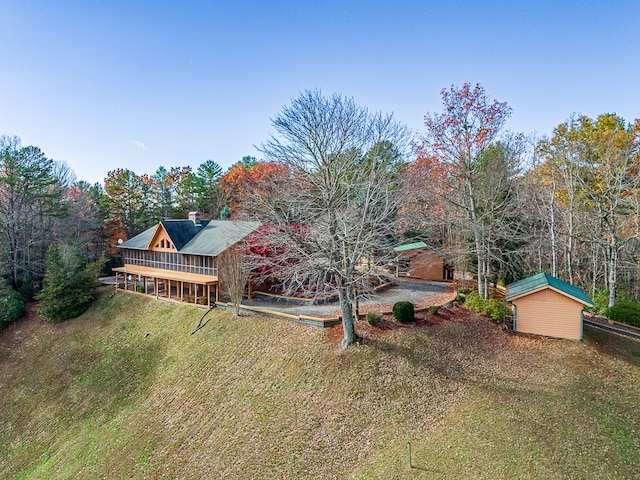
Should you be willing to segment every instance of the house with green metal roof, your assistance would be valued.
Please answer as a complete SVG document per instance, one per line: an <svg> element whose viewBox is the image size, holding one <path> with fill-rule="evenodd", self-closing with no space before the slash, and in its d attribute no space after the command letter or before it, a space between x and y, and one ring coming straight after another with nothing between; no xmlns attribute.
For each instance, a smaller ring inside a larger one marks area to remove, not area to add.
<svg viewBox="0 0 640 480"><path fill-rule="evenodd" d="M514 331L525 333L578 340L583 338L583 311L585 307L593 307L593 303L581 289L546 273L541 273L513 283L508 286L505 300L512 305L514 313Z"/></svg>
<svg viewBox="0 0 640 480"><path fill-rule="evenodd" d="M424 242L414 242L414 243L398 246L393 249L397 253L396 264L396 276L406 276L419 279L436 281L449 280L453 279L454 270L452 265L448 262L444 253L438 249L429 245Z"/></svg>
<svg viewBox="0 0 640 480"><path fill-rule="evenodd" d="M260 222L220 220L202 220L198 212L189 212L189 219L165 220L119 245L123 258L123 267L113 268L116 275L116 288L151 295L160 298L206 306L212 305L219 297L218 260L228 248L242 240L259 228Z"/></svg>

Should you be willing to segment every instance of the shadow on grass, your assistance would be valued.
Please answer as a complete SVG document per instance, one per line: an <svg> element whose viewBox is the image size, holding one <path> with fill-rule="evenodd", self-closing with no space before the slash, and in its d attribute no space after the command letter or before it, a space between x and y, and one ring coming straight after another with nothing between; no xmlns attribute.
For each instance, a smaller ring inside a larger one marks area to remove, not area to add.
<svg viewBox="0 0 640 480"><path fill-rule="evenodd" d="M588 345L596 349L599 353L607 355L635 366L640 366L640 341L631 340L593 327L585 326L584 331L584 342Z"/></svg>

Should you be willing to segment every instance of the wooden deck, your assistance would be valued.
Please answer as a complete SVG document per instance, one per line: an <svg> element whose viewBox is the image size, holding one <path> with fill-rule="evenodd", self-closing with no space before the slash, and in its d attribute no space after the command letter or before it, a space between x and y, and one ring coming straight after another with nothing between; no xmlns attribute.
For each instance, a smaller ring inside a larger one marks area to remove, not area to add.
<svg viewBox="0 0 640 480"><path fill-rule="evenodd" d="M120 290L152 296L178 302L209 307L218 299L218 276L206 275L127 264L124 267L117 267L113 269L115 276L115 285L116 291ZM119 280L122 273L122 282Z"/></svg>
<svg viewBox="0 0 640 480"><path fill-rule="evenodd" d="M126 275L140 275L144 277L148 277L183 282L194 283L204 285L212 285L218 283L218 277L206 275L184 272L160 269L156 268L132 265L126 265L123 267L112 268L114 272L124 273Z"/></svg>

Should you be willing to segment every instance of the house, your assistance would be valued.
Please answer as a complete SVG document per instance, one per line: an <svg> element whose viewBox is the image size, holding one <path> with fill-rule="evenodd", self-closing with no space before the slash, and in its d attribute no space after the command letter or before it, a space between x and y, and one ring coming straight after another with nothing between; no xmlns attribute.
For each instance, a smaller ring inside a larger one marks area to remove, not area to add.
<svg viewBox="0 0 640 480"><path fill-rule="evenodd" d="M449 280L453 279L454 270L452 265L448 263L444 254L435 248L423 242L418 242L393 248L397 254L396 276L407 276L420 279L436 281Z"/></svg>
<svg viewBox="0 0 640 480"><path fill-rule="evenodd" d="M218 260L225 250L256 230L260 226L259 222L219 220L201 220L199 213L189 212L189 219L173 220L166 220L119 245L122 252L124 266L113 269L116 275L116 289L124 289L171 300L209 306L219 299Z"/></svg>
<svg viewBox="0 0 640 480"><path fill-rule="evenodd" d="M509 285L505 300L513 306L514 316L514 331L545 336L578 340L582 340L583 332L583 307L592 307L593 303L580 288L576 287L545 273L541 273L516 282Z"/></svg>

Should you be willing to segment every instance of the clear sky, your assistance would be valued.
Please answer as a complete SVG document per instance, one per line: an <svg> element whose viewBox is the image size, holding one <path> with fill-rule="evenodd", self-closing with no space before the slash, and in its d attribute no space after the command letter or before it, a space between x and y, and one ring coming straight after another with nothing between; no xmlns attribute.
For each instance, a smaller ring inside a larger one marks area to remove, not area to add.
<svg viewBox="0 0 640 480"><path fill-rule="evenodd" d="M630 122L640 116L640 0L555 1L537 0L308 1L60 1L0 0L0 134L17 135L24 145L38 145L49 158L66 161L81 181L101 182L109 171L120 167L151 175L159 166L196 166L211 158L226 168L246 155L261 156L256 149L272 131L270 119L303 90L316 88L353 97L362 106L391 113L417 133L423 130L424 114L442 111L440 89L467 82L483 84L489 97L508 102L514 111L508 123L509 130L546 136L575 111L591 116L614 111Z"/></svg>

